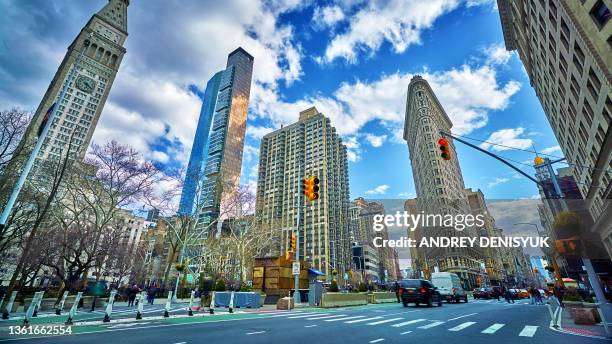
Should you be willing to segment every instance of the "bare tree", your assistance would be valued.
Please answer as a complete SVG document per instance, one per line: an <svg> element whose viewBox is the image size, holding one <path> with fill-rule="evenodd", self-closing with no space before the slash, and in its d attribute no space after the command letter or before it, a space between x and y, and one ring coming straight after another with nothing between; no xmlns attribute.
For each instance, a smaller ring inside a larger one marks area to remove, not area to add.
<svg viewBox="0 0 612 344"><path fill-rule="evenodd" d="M7 168L11 162L20 157L23 150L19 145L33 114L14 108L9 110L0 110L0 177L7 173Z"/></svg>

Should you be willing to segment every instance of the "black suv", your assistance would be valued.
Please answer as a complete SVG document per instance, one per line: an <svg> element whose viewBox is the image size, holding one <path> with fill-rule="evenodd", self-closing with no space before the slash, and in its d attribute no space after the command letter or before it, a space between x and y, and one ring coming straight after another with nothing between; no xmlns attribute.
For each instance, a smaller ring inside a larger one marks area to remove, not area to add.
<svg viewBox="0 0 612 344"><path fill-rule="evenodd" d="M407 279L400 281L400 287L399 291L404 308L410 303L415 303L417 307L420 304L425 304L430 308L435 302L440 307L442 304L442 298L436 287L434 287L432 283L426 280L420 279Z"/></svg>

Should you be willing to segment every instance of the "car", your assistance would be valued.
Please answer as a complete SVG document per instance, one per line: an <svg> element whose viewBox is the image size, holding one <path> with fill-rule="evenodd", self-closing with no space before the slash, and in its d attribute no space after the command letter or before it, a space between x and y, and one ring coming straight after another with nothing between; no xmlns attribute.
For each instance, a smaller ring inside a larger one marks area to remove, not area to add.
<svg viewBox="0 0 612 344"><path fill-rule="evenodd" d="M453 301L457 303L461 301L468 303L468 297L466 292L462 287L460 278L455 273L445 272L431 273L431 281L435 287L436 287L442 298L449 302Z"/></svg>
<svg viewBox="0 0 612 344"><path fill-rule="evenodd" d="M422 279L405 279L400 281L400 286L399 290L401 301L404 307L407 307L409 303L413 303L417 306L420 304L426 304L429 308L435 303L440 307L443 299L436 287L429 281Z"/></svg>
<svg viewBox="0 0 612 344"><path fill-rule="evenodd" d="M475 292L474 293L474 298L477 299L489 299L495 297L495 293L493 290L493 289L485 287L486 288L477 288Z"/></svg>
<svg viewBox="0 0 612 344"><path fill-rule="evenodd" d="M529 292L525 289L517 289L517 295L519 299L528 298L530 298L530 296Z"/></svg>

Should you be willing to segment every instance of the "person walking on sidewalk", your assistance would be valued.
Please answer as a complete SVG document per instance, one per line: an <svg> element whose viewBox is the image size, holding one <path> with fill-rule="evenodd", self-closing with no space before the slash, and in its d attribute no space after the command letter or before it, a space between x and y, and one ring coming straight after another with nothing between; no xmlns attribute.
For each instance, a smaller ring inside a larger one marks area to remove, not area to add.
<svg viewBox="0 0 612 344"><path fill-rule="evenodd" d="M136 284L134 284L128 291L128 307L133 306L136 298L136 296L140 290Z"/></svg>
<svg viewBox="0 0 612 344"><path fill-rule="evenodd" d="M156 285L153 284L149 286L147 293L147 298L148 304L153 305L154 303L155 295L157 291L157 289Z"/></svg>
<svg viewBox="0 0 612 344"><path fill-rule="evenodd" d="M399 303L401 302L400 297L401 297L400 292L400 286L398 282L399 281L395 281L394 285L395 295L396 293L397 302Z"/></svg>

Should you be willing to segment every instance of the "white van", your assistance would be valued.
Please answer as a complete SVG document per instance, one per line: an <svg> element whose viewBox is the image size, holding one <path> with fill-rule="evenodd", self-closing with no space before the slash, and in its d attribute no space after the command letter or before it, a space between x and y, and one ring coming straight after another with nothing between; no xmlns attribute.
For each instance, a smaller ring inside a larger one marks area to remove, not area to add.
<svg viewBox="0 0 612 344"><path fill-rule="evenodd" d="M454 273L444 272L431 273L431 281L437 289L442 297L444 299L448 302L453 301L457 302L463 301L467 303L468 301L467 293L466 293L461 284L461 279Z"/></svg>

